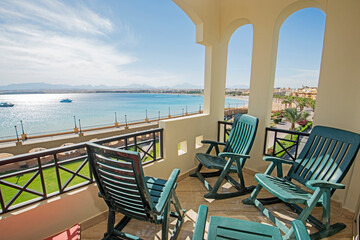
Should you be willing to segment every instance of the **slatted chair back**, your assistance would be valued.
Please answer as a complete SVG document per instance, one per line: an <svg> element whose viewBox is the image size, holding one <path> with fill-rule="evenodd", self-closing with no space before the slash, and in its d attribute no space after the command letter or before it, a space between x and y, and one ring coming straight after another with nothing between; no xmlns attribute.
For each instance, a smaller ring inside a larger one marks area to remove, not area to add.
<svg viewBox="0 0 360 240"><path fill-rule="evenodd" d="M293 179L303 184L309 180L323 180L335 183L340 183L350 168L356 156L360 143L360 135L355 133L333 128L319 126L313 127L313 129L306 144L289 172L288 176Z"/></svg>
<svg viewBox="0 0 360 240"><path fill-rule="evenodd" d="M225 147L223 152L231 152L241 154L249 154L255 138L258 122L258 118L245 114L237 114L235 117L232 129L231 131Z"/></svg>
<svg viewBox="0 0 360 240"><path fill-rule="evenodd" d="M99 148L96 144L88 143L87 148L91 170L93 174L101 194L109 208L135 219L154 222L154 216L151 211L151 210L155 208L150 196L149 191L145 183L142 167L141 159L138 153L124 150L113 149L106 147Z"/></svg>

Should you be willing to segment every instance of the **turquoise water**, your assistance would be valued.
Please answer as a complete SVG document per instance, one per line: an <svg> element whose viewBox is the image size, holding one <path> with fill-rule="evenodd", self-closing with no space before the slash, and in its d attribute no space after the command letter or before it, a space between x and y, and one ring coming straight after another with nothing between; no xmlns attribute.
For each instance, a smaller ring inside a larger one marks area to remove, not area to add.
<svg viewBox="0 0 360 240"><path fill-rule="evenodd" d="M187 110L189 113L199 111L200 105L203 110L203 96L194 95L170 94L151 94L129 93L74 93L70 94L28 94L0 95L0 102L11 102L16 106L8 108L0 108L0 139L9 138L13 138L16 136L14 126L16 125L20 135L22 131L20 120L23 122L24 130L29 136L34 135L51 133L74 130L74 115L78 126L80 118L82 129L114 124L115 120L115 111L118 123L124 123L126 114L128 122L140 121L144 121L146 114L146 110L149 119L158 118L160 110L161 117L166 117L169 113L169 106L171 116L180 115ZM225 104L227 108L230 104L231 107L246 105L247 101L236 99L226 99ZM62 98L69 98L74 101L71 103L59 103Z"/></svg>

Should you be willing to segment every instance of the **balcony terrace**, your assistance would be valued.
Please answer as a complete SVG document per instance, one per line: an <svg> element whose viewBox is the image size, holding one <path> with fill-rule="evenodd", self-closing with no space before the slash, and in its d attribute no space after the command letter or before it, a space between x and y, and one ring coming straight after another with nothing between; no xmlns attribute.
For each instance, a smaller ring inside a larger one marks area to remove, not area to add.
<svg viewBox="0 0 360 240"><path fill-rule="evenodd" d="M248 197L248 195L229 199L219 200L204 199L203 195L208 192L198 179L186 176L178 182L177 194L183 208L187 209L186 218L178 239L191 239L197 216L198 209L201 204L209 206L209 216L219 216L228 217L264 223L274 225L271 221L263 215L259 211L255 206L249 206L242 204L242 200ZM153 224L135 220L131 220L130 224L123 231L138 236L144 239L161 239L161 226L157 226ZM333 204L332 209L332 218L334 222L342 222L346 224L347 228L335 235L326 239L352 239L352 233L353 213L339 208L339 204ZM84 222L81 226L82 231L81 234L82 239L92 240L101 239L106 231L107 223L107 215L104 214L97 217L97 221L104 220L94 225L95 220ZM291 226L291 220L298 216L283 204L280 203L271 205L270 210L275 212L277 217L283 220L287 226ZM245 182L250 185L258 183L254 179L254 174L250 171L244 171ZM316 229L307 224L307 229L311 232L316 232ZM235 191L233 189L221 188L223 192ZM260 197L272 197L264 191L264 192ZM317 217L321 216L321 211L315 211L317 212L313 215ZM214 184L217 178L213 178L210 184ZM121 219L121 213L117 216Z"/></svg>
<svg viewBox="0 0 360 240"><path fill-rule="evenodd" d="M326 22L318 91L314 121L314 125L324 125L360 133L360 111L359 107L360 73L360 40L359 15L360 1L356 0L330 1L326 0L258 0L173 0L189 17L196 27L196 42L205 46L204 102L203 114L161 121L158 128L163 129L162 140L163 147L162 158L145 165L144 170L146 175L167 178L174 168L179 168L183 176L177 188L182 206L188 210L188 219L181 233L180 239L190 238L196 211L201 203L209 206L211 215L234 217L260 222L268 222L255 207L241 205L242 197L225 200L216 200L210 203L202 198L205 190L199 181L186 176L197 165L194 157L197 152L204 152L206 147L199 144L199 139L216 139L218 121L223 120L226 82L226 68L229 40L235 30L246 24L253 24L253 44L249 104L248 113L259 118L259 129L252 150L250 159L246 164L246 180L248 184L255 184L252 174L256 172L264 172L267 166L266 162L262 161L266 127L269 127L275 74L279 31L284 20L293 13L303 8L314 7L323 11L326 15ZM35 158L35 169L31 170L41 182L39 190L30 192L38 197L35 202L11 211L11 204L7 206L9 202L16 204L15 199L0 203L3 212L0 216L0 230L2 239L42 239L68 228L77 223L83 223L83 239L98 239L104 231L104 223L94 224L107 210L103 200L97 197L97 188L90 177L84 178L85 173L81 172L86 160L85 152L79 152L77 157L84 162L82 167L77 166L67 171L63 165L67 163L65 159L56 160L59 153L82 148L81 144L61 149L50 149L43 152L30 154L21 157L18 161L24 161L24 158ZM346 186L345 190L337 190L332 198L332 218L346 223L347 228L331 239L349 239L356 234L353 222L359 213L360 203L360 189L358 185L360 178L360 153L343 181ZM49 195L44 189L47 183L43 178L41 167L43 153L53 156L53 160L47 167L54 169L56 177L62 180L56 183L56 188ZM141 236L148 236L152 239L158 230L149 225L142 224L140 229L135 221L128 226L129 231L141 231ZM62 179L56 171L62 170L77 178L86 179L90 184L79 186L67 180L72 176ZM286 221L293 215L279 204L271 206ZM6 159L0 161L2 165L11 163ZM33 186L25 184L25 188Z"/></svg>

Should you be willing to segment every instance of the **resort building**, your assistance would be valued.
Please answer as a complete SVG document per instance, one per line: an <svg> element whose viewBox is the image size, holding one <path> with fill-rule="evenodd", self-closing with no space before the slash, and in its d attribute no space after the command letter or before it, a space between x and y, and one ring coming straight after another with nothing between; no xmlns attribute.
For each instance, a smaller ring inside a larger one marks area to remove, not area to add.
<svg viewBox="0 0 360 240"><path fill-rule="evenodd" d="M317 88L315 87L302 87L304 88L300 88L296 89L296 90L293 95L299 97L309 98L315 100L316 100L317 94Z"/></svg>
<svg viewBox="0 0 360 240"><path fill-rule="evenodd" d="M245 219L262 222L259 211L243 212L241 198L232 202L221 200L206 202L202 197L203 185L187 182L188 173L194 170L197 163L194 157L196 153L206 151L207 146L201 144L201 139L217 139L218 121L222 121L224 114L227 58L229 41L234 31L244 25L249 24L253 25L253 45L251 65L251 74L248 113L260 119L257 134L249 159L245 166L249 175L258 172L264 173L269 163L262 160L266 128L270 126L270 118L273 94L279 32L284 21L292 14L304 8L318 8L326 14L326 22L322 57L314 121L314 125L323 125L360 133L360 99L359 95L360 85L360 27L360 0L344 0L340 1L324 0L173 0L179 7L179 11L184 11L196 27L196 42L205 46L204 99L203 114L161 121L159 127L163 133L163 152L162 159L146 165L144 169L146 175L167 179L174 168L180 169L183 180L190 190L182 186L183 196L179 197L184 207L190 212L197 212L199 203L207 204L211 210L217 207L210 215L220 214L232 217L242 215ZM68 228L77 223L82 223L108 212L103 200L98 197L98 187L93 183L74 191L66 192L29 206L0 214L0 225L1 239L42 239ZM337 218L347 219L347 228L330 239L351 239L356 233L356 225L352 224L359 214L360 202L360 154L358 154L354 163L343 182L347 187L343 190L337 190L331 199L338 212L333 217L334 222ZM182 231L191 239L190 228Z"/></svg>

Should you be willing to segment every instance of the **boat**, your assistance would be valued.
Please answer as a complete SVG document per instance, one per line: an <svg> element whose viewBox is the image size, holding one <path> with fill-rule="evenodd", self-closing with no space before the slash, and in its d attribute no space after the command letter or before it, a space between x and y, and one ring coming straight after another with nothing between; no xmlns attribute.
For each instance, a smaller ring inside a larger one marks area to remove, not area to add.
<svg viewBox="0 0 360 240"><path fill-rule="evenodd" d="M70 103L73 101L71 99L67 98L60 100L61 103Z"/></svg>
<svg viewBox="0 0 360 240"><path fill-rule="evenodd" d="M15 105L13 103L5 102L1 102L0 105L0 107L12 107Z"/></svg>

